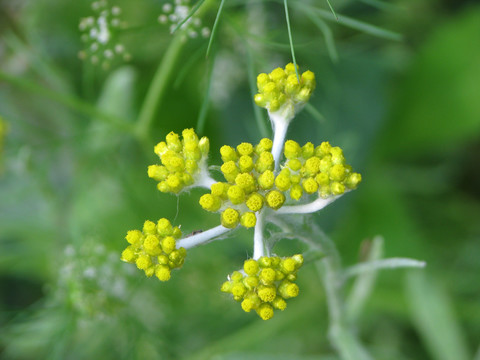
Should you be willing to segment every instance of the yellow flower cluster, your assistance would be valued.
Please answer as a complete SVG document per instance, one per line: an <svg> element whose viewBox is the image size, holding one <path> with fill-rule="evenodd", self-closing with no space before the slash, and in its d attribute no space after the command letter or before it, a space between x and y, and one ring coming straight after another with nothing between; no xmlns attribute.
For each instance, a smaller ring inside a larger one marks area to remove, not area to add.
<svg viewBox="0 0 480 360"><path fill-rule="evenodd" d="M280 172L276 178L275 183L278 189L285 191L289 190L290 197L295 200L299 200L304 193L311 194L318 192L319 196L323 198L343 194L345 191L355 189L361 180L361 175L352 171L352 167L345 164L345 159L341 147L332 147L328 142L324 142L320 145L316 147L309 142L302 147L296 142L292 140L286 140L284 148L284 153L286 160L285 166Z"/></svg>
<svg viewBox="0 0 480 360"><path fill-rule="evenodd" d="M255 146L249 143L242 143L235 148L225 145L220 150L223 163L221 170L227 182L219 182L212 185L210 194L206 194L201 197L199 203L205 210L213 212L221 211L221 224L228 228L234 228L239 224L247 228L254 227L256 223L256 213L262 209L264 204L276 210L283 205L285 198L283 193L273 188L274 184L274 160L271 153L272 143L270 139L264 138Z"/></svg>
<svg viewBox="0 0 480 360"><path fill-rule="evenodd" d="M148 168L148 176L159 182L157 188L162 192L171 192L177 194L185 188L194 184L200 174L206 165L206 161L209 149L209 141L207 137L203 137L199 140L197 135L193 129L185 129L182 133L182 140L177 133L171 132L166 136L166 140L159 143L155 146L154 151L160 158L162 165L150 165Z"/></svg>
<svg viewBox="0 0 480 360"><path fill-rule="evenodd" d="M142 231L136 230L127 231L126 240L130 244L122 253L121 260L127 262L136 264L139 269L144 271L147 277L151 277L155 274L160 281L167 281L171 278L171 269L182 267L186 256L186 250L182 247L177 249L176 242L181 236L181 232L179 227L173 227L167 219L163 218L156 223L146 220Z"/></svg>
<svg viewBox="0 0 480 360"><path fill-rule="evenodd" d="M239 224L247 228L254 227L256 223L256 213L262 209L265 205L276 210L283 206L288 196L297 202L304 194L312 194L317 192L323 199L333 195L342 195L346 190L355 189L361 179L361 175L353 172L351 166L345 164L345 160L341 148L331 146L327 141L316 147L310 142L301 147L296 141L289 140L285 142L284 151L286 159L285 166L276 176L274 172L274 160L271 151L272 141L264 137L256 147L249 143L241 143L236 149L225 145L220 150L223 162L221 170L227 182L219 182L212 185L210 193L202 196L199 202L204 209L211 212L221 211L221 224L228 228L234 228Z"/></svg>
<svg viewBox="0 0 480 360"><path fill-rule="evenodd" d="M229 276L229 280L224 283L221 288L221 292L231 293L236 301L241 302L241 307L245 312L249 312L254 309L263 320L267 320L273 317L275 309L283 311L287 305L286 300L297 296L299 292L299 286L294 283L297 278L297 272L303 263L303 258L300 253L291 257L282 258L278 257L262 257L257 260L249 259L244 262L243 273L239 271L235 271Z"/></svg>
<svg viewBox="0 0 480 360"><path fill-rule="evenodd" d="M296 73L294 64L290 63L283 68L277 68L268 74L264 73L259 74L257 78L257 85L259 93L255 95L254 100L257 105L267 109L271 113L281 110L285 107L289 108L293 116L308 101L316 86L314 73L310 71L305 71L298 79Z"/></svg>

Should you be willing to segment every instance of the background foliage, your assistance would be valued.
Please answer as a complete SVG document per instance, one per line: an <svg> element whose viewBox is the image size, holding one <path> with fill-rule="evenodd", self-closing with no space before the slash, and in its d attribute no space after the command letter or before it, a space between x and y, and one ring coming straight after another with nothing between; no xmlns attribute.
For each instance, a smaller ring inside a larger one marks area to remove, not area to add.
<svg viewBox="0 0 480 360"><path fill-rule="evenodd" d="M150 0L117 2L129 27L118 35L133 56L129 63L118 62L105 71L77 58L81 45L78 20L91 14L90 1L0 1L0 115L7 126L0 155L0 356L6 359L137 359L218 358L225 359L336 359L327 338L327 314L324 294L314 265L306 265L300 276L301 297L289 303L289 309L266 323L245 313L218 290L226 275L241 266L252 241L248 230L239 231L236 237L191 250L184 267L167 284L148 279L119 261L126 231L140 226L145 219L173 218L185 233L217 225L217 216L202 212L197 200L202 191L178 198L158 193L145 168L156 161L150 146L171 131L193 126L211 139L212 163L218 162L218 147L256 141L269 130L264 113L254 113L250 81L255 74L289 62L291 57L282 2L226 1L208 60L204 56L209 39L193 38L182 47L173 63L164 95L156 100L154 124L144 138L132 132L154 73L173 38L157 21L163 2ZM342 147L350 163L364 175L360 188L314 216L335 241L346 265L362 261L362 250L376 234L385 237L385 255L425 259L429 265L424 271L383 271L361 315L357 332L376 359L479 359L480 311L479 299L480 203L478 158L480 153L480 7L477 1L429 0L414 1L340 0L331 2L340 17L337 23L325 3L303 1L290 4L292 32L298 64L315 72L319 83L311 104L316 111L302 111L293 124L288 137L301 142L327 140ZM211 2L202 22L212 27L218 4ZM309 12L307 6L322 7L320 12Z"/></svg>

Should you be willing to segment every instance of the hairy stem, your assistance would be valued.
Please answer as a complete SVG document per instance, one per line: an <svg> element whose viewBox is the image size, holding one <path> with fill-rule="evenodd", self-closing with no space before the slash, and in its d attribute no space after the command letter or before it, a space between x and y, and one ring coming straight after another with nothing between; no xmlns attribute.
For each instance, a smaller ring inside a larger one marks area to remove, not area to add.
<svg viewBox="0 0 480 360"><path fill-rule="evenodd" d="M260 257L264 256L264 241L263 237L264 225L264 213L265 212L261 211L257 214L257 220L254 231L254 244L253 259L257 261Z"/></svg>
<svg viewBox="0 0 480 360"><path fill-rule="evenodd" d="M194 235L181 239L177 243L178 247L183 247L187 249L200 245L209 241L226 233L232 229L227 228L221 225L210 229Z"/></svg>
<svg viewBox="0 0 480 360"><path fill-rule="evenodd" d="M275 163L275 169L277 170L279 166L279 162L281 157L281 154L285 140L286 135L290 121L284 118L280 117L276 117L272 114L269 113L270 119L271 120L274 133L274 136L272 149L272 153Z"/></svg>
<svg viewBox="0 0 480 360"><path fill-rule="evenodd" d="M299 205L284 206L276 211L277 214L303 214L312 213L318 211L322 209L340 197L341 196L333 196L327 199L319 198L310 203Z"/></svg>

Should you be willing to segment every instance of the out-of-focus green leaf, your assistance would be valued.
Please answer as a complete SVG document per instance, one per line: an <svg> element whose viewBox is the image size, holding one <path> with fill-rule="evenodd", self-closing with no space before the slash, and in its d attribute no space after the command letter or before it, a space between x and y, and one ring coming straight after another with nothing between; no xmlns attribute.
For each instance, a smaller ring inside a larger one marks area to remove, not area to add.
<svg viewBox="0 0 480 360"><path fill-rule="evenodd" d="M466 360L471 358L468 352L464 335L456 319L453 307L450 299L445 290L434 281L426 276L424 272L412 271L407 277L406 288L408 297L410 304L410 310L413 322L416 327L419 334L434 360Z"/></svg>
<svg viewBox="0 0 480 360"><path fill-rule="evenodd" d="M453 21L445 24L435 31L425 45L400 86L399 93L392 112L393 119L383 138L383 148L386 153L399 153L414 154L425 149L433 151L437 148L454 145L462 141L478 136L480 129L480 15L480 8L460 16Z"/></svg>

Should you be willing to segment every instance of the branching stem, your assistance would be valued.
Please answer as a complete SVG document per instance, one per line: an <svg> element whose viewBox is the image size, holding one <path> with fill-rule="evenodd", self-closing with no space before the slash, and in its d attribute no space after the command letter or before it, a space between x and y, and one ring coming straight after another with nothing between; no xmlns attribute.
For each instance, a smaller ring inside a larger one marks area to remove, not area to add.
<svg viewBox="0 0 480 360"><path fill-rule="evenodd" d="M177 243L178 247L183 247L187 249L203 244L232 230L221 225L210 229L194 235L181 239Z"/></svg>

